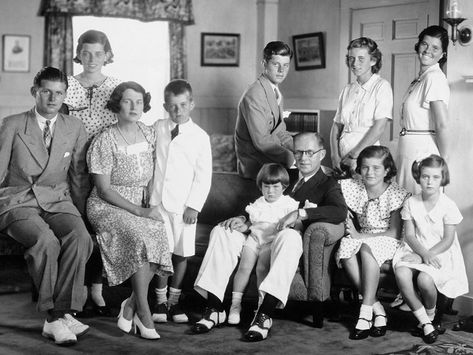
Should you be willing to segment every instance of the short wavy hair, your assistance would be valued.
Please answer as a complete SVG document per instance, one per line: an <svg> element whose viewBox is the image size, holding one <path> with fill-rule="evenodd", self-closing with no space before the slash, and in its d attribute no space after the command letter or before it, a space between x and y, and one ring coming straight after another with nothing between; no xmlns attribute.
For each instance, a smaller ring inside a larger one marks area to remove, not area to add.
<svg viewBox="0 0 473 355"><path fill-rule="evenodd" d="M79 57L83 46L85 43L92 44L98 43L103 45L105 53L110 53L109 57L104 63L104 65L108 64L113 62L113 58L114 56L113 52L111 48L110 41L105 33L97 30L88 30L79 37L78 42L76 49L76 55L73 59L73 61L79 64L83 64L82 63Z"/></svg>
<svg viewBox="0 0 473 355"><path fill-rule="evenodd" d="M448 31L442 27L437 25L433 25L426 28L418 35L418 40L414 47L416 53L418 53L419 47L425 36L434 37L440 39L441 44L443 53L443 55L438 62L441 68L447 60L447 51L449 42Z"/></svg>
<svg viewBox="0 0 473 355"><path fill-rule="evenodd" d="M267 163L262 166L257 175L256 180L256 184L261 191L263 183L268 184L276 184L280 182L284 189L288 187L290 181L289 175L286 169L282 165L274 163Z"/></svg>
<svg viewBox="0 0 473 355"><path fill-rule="evenodd" d="M397 175L397 169L394 160L390 151L388 147L382 146L377 146L373 145L367 147L362 150L358 156L357 161L356 173L361 174L361 166L364 159L373 158L377 158L382 159L383 167L388 171L384 179L385 182L389 182L394 177Z"/></svg>
<svg viewBox="0 0 473 355"><path fill-rule="evenodd" d="M143 102L144 106L143 108L143 112L148 112L151 108L150 104L151 96L149 92L146 92L144 88L139 84L133 81L126 81L128 82L123 82L116 86L111 95L105 107L115 113L120 112L120 102L122 98L123 94L127 89L131 89L143 95Z"/></svg>
<svg viewBox="0 0 473 355"><path fill-rule="evenodd" d="M371 68L372 73L378 73L382 66L382 54L378 47L377 43L373 40L367 37L359 37L361 38L354 39L350 42L346 50L349 51L354 48L366 48L371 59L374 59L376 62ZM347 52L346 58L346 64L350 69L349 56Z"/></svg>
<svg viewBox="0 0 473 355"><path fill-rule="evenodd" d="M168 99L171 94L175 96L177 96L183 94L188 93L191 100L193 100L193 92L192 88L190 84L187 80L181 79L174 79L167 84L164 90L164 100L166 103Z"/></svg>
<svg viewBox="0 0 473 355"><path fill-rule="evenodd" d="M265 47L263 51L263 59L266 61L272 60L271 59L273 55L288 56L289 56L291 60L293 56L293 52L289 45L281 41L273 41L268 43Z"/></svg>
<svg viewBox="0 0 473 355"><path fill-rule="evenodd" d="M68 88L68 84L67 75L62 71L56 68L52 67L43 67L35 76L33 82L34 87L38 88L41 87L41 82L44 80L51 81L55 81L64 83L66 87L66 91Z"/></svg>
<svg viewBox="0 0 473 355"><path fill-rule="evenodd" d="M420 178L422 173L422 169L426 167L441 168L442 175L441 186L445 186L450 183L450 179L449 170L447 165L444 159L438 155L433 154L419 161L414 161L411 169L412 175L415 181L420 185Z"/></svg>

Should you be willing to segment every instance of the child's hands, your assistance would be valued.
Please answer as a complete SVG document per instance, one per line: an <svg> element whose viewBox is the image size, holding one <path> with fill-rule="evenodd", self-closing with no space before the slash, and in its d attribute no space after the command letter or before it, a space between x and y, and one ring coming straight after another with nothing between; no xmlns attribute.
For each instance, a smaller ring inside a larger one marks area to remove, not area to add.
<svg viewBox="0 0 473 355"><path fill-rule="evenodd" d="M248 226L245 222L246 222L243 218L243 216L236 216L238 217L233 217L219 223L219 226L223 227L225 229L230 229L231 232L236 231L243 233L247 231L249 227Z"/></svg>
<svg viewBox="0 0 473 355"><path fill-rule="evenodd" d="M141 218L142 217L148 218L162 222L164 222L164 221L159 211L159 209L157 206L153 206L149 208L142 208Z"/></svg>
<svg viewBox="0 0 473 355"><path fill-rule="evenodd" d="M422 256L423 262L428 265L430 265L438 269L442 268L441 267L441 265L440 261L437 256L433 253L429 251L428 251L423 255Z"/></svg>
<svg viewBox="0 0 473 355"><path fill-rule="evenodd" d="M299 214L298 210L296 210L291 212L284 217L280 219L276 226L276 231L280 231L286 228L293 226L298 219L299 215Z"/></svg>
<svg viewBox="0 0 473 355"><path fill-rule="evenodd" d="M401 258L401 261L409 262L410 263L421 264L423 261L422 257L419 255L415 253L411 253L406 255Z"/></svg>
<svg viewBox="0 0 473 355"><path fill-rule="evenodd" d="M189 224L195 224L197 221L198 211L190 207L186 207L186 208L183 214L183 219L184 223Z"/></svg>

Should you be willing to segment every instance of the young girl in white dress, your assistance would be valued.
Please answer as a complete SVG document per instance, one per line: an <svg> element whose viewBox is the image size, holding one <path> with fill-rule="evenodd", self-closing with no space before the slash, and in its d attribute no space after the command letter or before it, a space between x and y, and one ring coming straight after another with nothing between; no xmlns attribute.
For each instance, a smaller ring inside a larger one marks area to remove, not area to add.
<svg viewBox="0 0 473 355"><path fill-rule="evenodd" d="M250 203L245 209L249 216L249 221L247 221L247 229L250 233L243 247L239 267L233 281L232 303L229 314L228 324L240 324L241 301L243 293L248 283L252 271L258 259L260 250L263 245L271 243L274 239L278 232L276 227L279 221L289 213L298 209L299 202L288 196L282 194L289 184L289 176L285 168L278 164L271 163L263 165L258 174L256 180L257 185L261 191L263 196L259 197L254 203ZM258 270L258 284L266 275L269 270ZM259 263L257 267L262 267Z"/></svg>
<svg viewBox="0 0 473 355"><path fill-rule="evenodd" d="M419 162L413 162L412 173L415 180L421 187L421 193L410 197L406 202L401 213L405 228L405 235L403 243L394 256L393 263L397 282L403 297L418 320L423 332L423 338L426 343L434 343L439 333L432 323L436 311L437 291L450 298L454 298L468 292L468 282L461 250L456 233L456 225L461 222L462 216L457 206L452 200L442 193L441 188L449 183L449 175L448 168L442 157L433 154Z"/></svg>

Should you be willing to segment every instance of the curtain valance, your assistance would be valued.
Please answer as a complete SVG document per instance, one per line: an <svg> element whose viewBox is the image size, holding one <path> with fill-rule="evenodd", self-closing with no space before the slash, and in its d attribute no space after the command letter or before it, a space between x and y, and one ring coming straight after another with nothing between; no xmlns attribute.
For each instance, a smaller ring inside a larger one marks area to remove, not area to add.
<svg viewBox="0 0 473 355"><path fill-rule="evenodd" d="M177 22L183 24L194 24L194 20L192 8L192 0L42 0L39 14L43 16L65 14L72 16L78 16L82 15L91 16L99 16L129 18L144 21L142 22L161 20Z"/></svg>

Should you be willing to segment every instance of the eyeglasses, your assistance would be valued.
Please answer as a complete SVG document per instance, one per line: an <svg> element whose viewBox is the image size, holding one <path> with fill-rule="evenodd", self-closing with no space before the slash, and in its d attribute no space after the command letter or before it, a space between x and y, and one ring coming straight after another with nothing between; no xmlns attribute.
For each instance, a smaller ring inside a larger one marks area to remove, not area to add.
<svg viewBox="0 0 473 355"><path fill-rule="evenodd" d="M307 157L311 158L317 153L322 150L324 150L324 148L320 148L320 149L316 151L310 150L296 150L294 153L295 158L298 159L303 158L301 157L305 154Z"/></svg>

